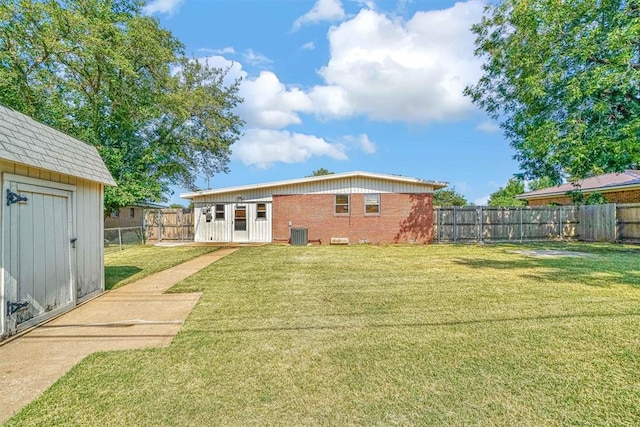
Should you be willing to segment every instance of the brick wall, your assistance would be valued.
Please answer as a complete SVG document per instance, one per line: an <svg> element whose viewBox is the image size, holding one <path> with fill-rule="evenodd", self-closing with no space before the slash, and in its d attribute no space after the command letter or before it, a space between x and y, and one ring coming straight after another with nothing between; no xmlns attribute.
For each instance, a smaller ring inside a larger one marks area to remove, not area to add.
<svg viewBox="0 0 640 427"><path fill-rule="evenodd" d="M350 215L335 215L334 210L335 195L330 194L309 195L273 195L273 241L281 241L289 239L289 220L292 227L303 227L308 229L308 239L313 240L321 240L322 244L329 244L331 237L347 237L352 244L364 241L375 244L384 243L404 243L409 242L428 243L432 241L433 223L432 194L380 194L380 215L364 215L364 194L352 194L350 198Z"/></svg>
<svg viewBox="0 0 640 427"><path fill-rule="evenodd" d="M640 190L629 190L627 191L621 191L601 193L609 203L640 203ZM572 203L568 197L560 196L551 197L542 199L528 200L528 206L545 206L551 203L556 203L562 205L568 205ZM589 192L584 194L588 196Z"/></svg>

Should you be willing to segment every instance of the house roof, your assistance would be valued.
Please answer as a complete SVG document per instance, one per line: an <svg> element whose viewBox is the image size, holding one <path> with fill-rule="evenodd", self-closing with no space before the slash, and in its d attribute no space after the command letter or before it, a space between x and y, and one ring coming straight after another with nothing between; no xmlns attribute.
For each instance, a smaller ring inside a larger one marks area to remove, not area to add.
<svg viewBox="0 0 640 427"><path fill-rule="evenodd" d="M169 206L152 202L141 201L143 202L138 202L128 205L122 207L125 208L130 208L135 207L149 209L164 209L169 208Z"/></svg>
<svg viewBox="0 0 640 427"><path fill-rule="evenodd" d="M5 106L0 105L0 158L28 166L77 177L107 185L117 185L97 151L94 147Z"/></svg>
<svg viewBox="0 0 640 427"><path fill-rule="evenodd" d="M617 191L640 186L640 170L627 170L620 173L612 173L600 175L580 180L575 183L567 183L556 186L529 192L516 196L519 199L525 199L544 198L554 196L564 196L569 191L578 190L584 192L592 192L596 191L601 192Z"/></svg>
<svg viewBox="0 0 640 427"><path fill-rule="evenodd" d="M362 178L377 179L402 183L423 185L433 190L446 187L449 184L445 182L434 181L396 175L392 175L358 171L340 173L325 175L307 177L295 179L232 187L199 191L190 193L181 194L180 197L188 199L202 196L215 195L254 190L263 190L272 187L288 186L292 185L305 184L349 178Z"/></svg>

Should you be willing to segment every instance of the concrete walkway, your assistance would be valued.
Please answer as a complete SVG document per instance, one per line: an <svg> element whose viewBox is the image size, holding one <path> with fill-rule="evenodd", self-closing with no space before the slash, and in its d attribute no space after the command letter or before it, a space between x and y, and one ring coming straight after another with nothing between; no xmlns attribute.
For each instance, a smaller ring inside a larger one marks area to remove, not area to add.
<svg viewBox="0 0 640 427"><path fill-rule="evenodd" d="M0 423L4 422L24 406L36 398L83 358L97 351L131 349L168 346L199 299L201 293L177 294L163 294L170 287L219 259L237 250L237 248L225 248L210 253L104 294L0 346Z"/></svg>

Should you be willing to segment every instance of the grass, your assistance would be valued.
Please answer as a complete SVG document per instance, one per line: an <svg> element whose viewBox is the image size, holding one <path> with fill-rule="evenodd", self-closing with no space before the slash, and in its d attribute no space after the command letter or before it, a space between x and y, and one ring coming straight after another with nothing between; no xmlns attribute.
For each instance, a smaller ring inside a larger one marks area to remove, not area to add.
<svg viewBox="0 0 640 427"><path fill-rule="evenodd" d="M640 425L640 247L570 244L566 245L468 245L311 247L272 246L242 249L179 284L173 291L204 291L204 295L169 348L99 353L88 357L7 424L12 425L333 425ZM589 252L586 258L534 258L511 252L521 248L547 248Z"/></svg>
<svg viewBox="0 0 640 427"><path fill-rule="evenodd" d="M145 246L139 245L124 250L105 254L105 287L107 290L114 289L142 278L182 263L189 260L217 249L213 247L187 247L185 246L173 247Z"/></svg>

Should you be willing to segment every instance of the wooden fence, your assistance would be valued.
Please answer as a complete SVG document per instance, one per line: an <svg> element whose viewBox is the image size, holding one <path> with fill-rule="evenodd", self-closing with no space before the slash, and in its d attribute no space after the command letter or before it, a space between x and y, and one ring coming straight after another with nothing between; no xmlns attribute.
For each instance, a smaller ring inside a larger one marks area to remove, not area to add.
<svg viewBox="0 0 640 427"><path fill-rule="evenodd" d="M616 205L616 234L617 232L616 240L625 243L640 243L640 206L639 202L634 204L622 204Z"/></svg>
<svg viewBox="0 0 640 427"><path fill-rule="evenodd" d="M145 210L145 235L147 241L178 241L185 242L194 240L193 212L185 212L181 209L155 209L151 210Z"/></svg>
<svg viewBox="0 0 640 427"><path fill-rule="evenodd" d="M468 207L435 207L434 212L434 230L435 240L439 242L477 242L522 241L556 239L574 239L577 235L577 206L505 208L466 206Z"/></svg>
<svg viewBox="0 0 640 427"><path fill-rule="evenodd" d="M569 239L594 242L607 242L640 243L640 204L608 204L598 205L543 207L502 208L469 206L465 207L434 207L434 234L436 242L477 242L524 241L556 239Z"/></svg>

